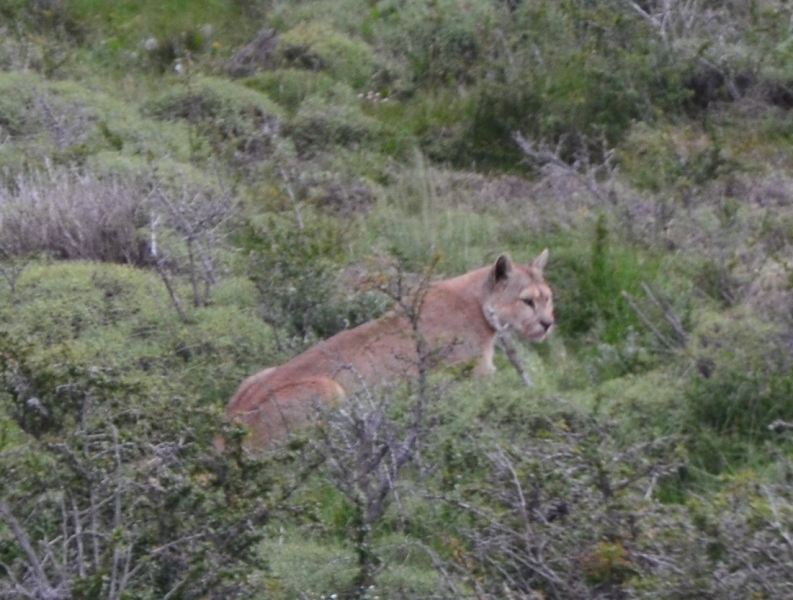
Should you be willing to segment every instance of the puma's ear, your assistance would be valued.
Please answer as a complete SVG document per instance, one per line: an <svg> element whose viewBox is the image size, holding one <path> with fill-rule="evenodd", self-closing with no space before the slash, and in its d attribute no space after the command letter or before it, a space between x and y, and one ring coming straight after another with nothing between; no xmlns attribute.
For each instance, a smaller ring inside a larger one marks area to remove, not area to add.
<svg viewBox="0 0 793 600"><path fill-rule="evenodd" d="M544 269L548 259L549 253L548 249L546 248L531 262L531 266L537 270L541 273Z"/></svg>
<svg viewBox="0 0 793 600"><path fill-rule="evenodd" d="M498 283L502 281L506 281L512 268L512 262L508 255L503 254L499 256L494 265L492 275L494 283Z"/></svg>

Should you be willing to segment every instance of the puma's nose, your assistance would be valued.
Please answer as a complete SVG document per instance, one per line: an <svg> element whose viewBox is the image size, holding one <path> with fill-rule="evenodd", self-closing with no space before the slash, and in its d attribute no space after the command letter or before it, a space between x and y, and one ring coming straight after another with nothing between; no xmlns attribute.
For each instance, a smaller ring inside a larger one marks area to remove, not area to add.
<svg viewBox="0 0 793 600"><path fill-rule="evenodd" d="M540 323L546 332L552 327L553 323L552 321L544 320L540 320Z"/></svg>

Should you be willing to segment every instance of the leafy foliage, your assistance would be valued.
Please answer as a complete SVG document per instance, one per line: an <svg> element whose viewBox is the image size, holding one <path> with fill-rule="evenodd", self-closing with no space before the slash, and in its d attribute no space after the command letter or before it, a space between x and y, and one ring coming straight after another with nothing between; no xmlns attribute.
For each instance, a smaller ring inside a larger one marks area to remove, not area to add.
<svg viewBox="0 0 793 600"><path fill-rule="evenodd" d="M327 71L336 80L346 83L356 90L363 89L369 83L375 68L371 49L365 42L354 40L335 31L323 23L304 23L284 33L280 38L278 52L283 66L314 71Z"/></svg>
<svg viewBox="0 0 793 600"><path fill-rule="evenodd" d="M0 515L5 527L0 535L0 551L5 569L0 584L4 592L53 597L160 597L177 591L184 597L247 597L246 574L251 565L262 566L254 551L260 535L250 527L268 516L259 496L268 484L259 477L265 473L238 451L225 460L211 449L210 439L221 432L216 412L193 408L178 398L154 397L135 384L99 367L32 363L25 347L7 337L3 338L3 387L17 425L38 438L22 445L3 448L3 498ZM233 447L241 437L228 428L223 433Z"/></svg>
<svg viewBox="0 0 793 600"><path fill-rule="evenodd" d="M165 120L184 120L209 142L215 154L233 160L237 154L254 159L260 159L271 151L272 137L278 132L280 109L266 97L252 90L228 81L211 78L199 77L195 80L189 79L182 89L172 90L149 102L145 110L154 117ZM194 152L200 148L200 140L193 140Z"/></svg>
<svg viewBox="0 0 793 600"><path fill-rule="evenodd" d="M356 293L338 287L332 275L334 268L333 260L344 252L345 231L338 228L332 220L319 218L300 224L290 218L272 217L265 228L249 227L244 243L250 250L249 272L260 294L261 310L266 321L277 328L284 328L289 338L296 336L300 344L314 336L327 337L345 328L352 327L371 319L384 311L383 302L376 294Z"/></svg>

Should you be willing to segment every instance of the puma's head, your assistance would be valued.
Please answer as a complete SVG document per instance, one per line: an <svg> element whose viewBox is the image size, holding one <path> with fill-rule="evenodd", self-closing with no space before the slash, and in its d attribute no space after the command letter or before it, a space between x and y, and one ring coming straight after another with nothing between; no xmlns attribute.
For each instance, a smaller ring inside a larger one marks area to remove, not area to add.
<svg viewBox="0 0 793 600"><path fill-rule="evenodd" d="M492 268L486 284L486 297L485 304L491 307L500 325L515 331L535 342L542 341L554 326L553 301L552 293L543 277L543 270L548 258L548 250L546 249L528 265L514 264L507 255L499 256Z"/></svg>

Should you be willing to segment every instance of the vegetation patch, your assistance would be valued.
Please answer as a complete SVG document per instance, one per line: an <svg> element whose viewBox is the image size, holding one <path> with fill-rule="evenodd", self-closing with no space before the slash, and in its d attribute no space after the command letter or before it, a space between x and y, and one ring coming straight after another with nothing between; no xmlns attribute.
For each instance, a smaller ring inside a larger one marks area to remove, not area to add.
<svg viewBox="0 0 793 600"><path fill-rule="evenodd" d="M793 296L793 217L790 6L777 0L743 3L435 0L431 2L349 0L196 2L11 0L0 5L0 585L0 597L71 598L508 598L559 600L615 600L788 598L793 574L791 303ZM548 248L547 279L554 292L557 326L544 344L497 342L493 376L474 379L470 365L415 374L404 381L357 390L336 407L316 406L316 421L256 455L243 448L248 432L226 421L223 408L242 380L346 329L379 317L415 286L489 265L504 251L520 262Z"/></svg>
<svg viewBox="0 0 793 600"><path fill-rule="evenodd" d="M301 24L282 34L280 38L277 51L283 66L312 71L326 71L336 80L346 83L356 90L366 89L375 70L373 53L369 45L364 42L352 39L319 22Z"/></svg>

